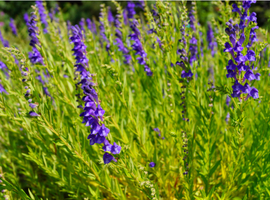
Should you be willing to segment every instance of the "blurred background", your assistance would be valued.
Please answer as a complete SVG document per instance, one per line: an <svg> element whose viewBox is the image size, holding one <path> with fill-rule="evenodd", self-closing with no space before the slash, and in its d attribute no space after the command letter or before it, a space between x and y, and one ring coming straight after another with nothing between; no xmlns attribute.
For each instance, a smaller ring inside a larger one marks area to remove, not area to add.
<svg viewBox="0 0 270 200"><path fill-rule="evenodd" d="M78 24L81 18L94 18L98 19L100 10L100 4L104 4L111 7L112 13L114 14L116 13L116 9L113 3L108 1L59 1L50 1L46 3L49 10L53 8L58 4L61 8L64 15L65 20L70 20L72 24ZM32 10L31 7L36 2L32 1L0 1L0 28L8 28L10 17L15 19L17 26L23 25L24 23L23 16L26 11L29 15ZM257 3L252 5L250 11L257 13L257 21L259 26L264 28L269 29L270 25L270 1L257 1ZM214 17L215 18L218 13L214 6L212 6L210 1L197 1L198 12L199 18L199 23L204 26L207 22L207 21ZM122 1L118 2L124 7L126 6L127 2ZM145 1L151 8L151 4L156 3L153 1ZM140 12L142 11L139 7L136 11ZM190 6L191 2L188 2L188 7ZM229 3L234 3L234 0Z"/></svg>

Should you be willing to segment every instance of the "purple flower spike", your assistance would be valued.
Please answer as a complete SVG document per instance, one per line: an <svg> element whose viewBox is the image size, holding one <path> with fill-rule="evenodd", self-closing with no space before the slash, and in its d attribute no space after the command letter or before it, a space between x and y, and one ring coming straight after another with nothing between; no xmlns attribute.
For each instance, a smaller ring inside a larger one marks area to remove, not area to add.
<svg viewBox="0 0 270 200"><path fill-rule="evenodd" d="M211 24L209 23L208 23L207 38L208 43L208 47L211 51L211 54L213 57L216 52L215 47L217 47L217 43L216 43L214 35Z"/></svg>
<svg viewBox="0 0 270 200"><path fill-rule="evenodd" d="M230 39L232 46L226 41L225 46L224 52L228 52L232 55L233 61L232 59L228 61L228 66L226 66L227 70L227 78L234 78L235 81L233 87L232 85L233 90L232 97L239 97L243 94L248 94L246 98L247 100L250 96L255 99L259 97L257 88L251 88L248 83L248 81L259 80L261 75L259 73L253 74L254 66L252 62L256 61L256 53L251 49L253 42L258 41L255 30L259 28L256 25L250 29L249 38L248 43L246 47L243 46L247 37L246 37L244 29L250 25L250 21L256 23L257 20L256 15L254 12L249 15L247 14L251 13L247 10L250 8L251 4L256 2L255 0L249 1L244 0L242 4L242 8L240 8L235 4L233 4L233 12L238 12L240 16L240 23L233 25L233 20L229 20L226 24L228 26L225 30L226 33L230 35ZM241 73L244 72L244 77L242 83L245 85L242 85L237 81L242 79ZM247 53L245 57L241 52L245 49Z"/></svg>
<svg viewBox="0 0 270 200"><path fill-rule="evenodd" d="M32 45L32 52L29 52L29 58L33 65L34 64L39 63L43 65L44 65L43 59L40 53L37 49L36 46L40 46L39 39L38 41L37 35L38 29L36 25L36 17L33 13L31 17L31 18L27 24L28 30L29 35L31 39L30 42L31 47Z"/></svg>
<svg viewBox="0 0 270 200"><path fill-rule="evenodd" d="M108 20L111 24L112 23L114 22L114 18L112 13L110 7L108 7Z"/></svg>
<svg viewBox="0 0 270 200"><path fill-rule="evenodd" d="M149 165L149 167L153 168L154 167L157 165L153 162L150 162Z"/></svg>
<svg viewBox="0 0 270 200"><path fill-rule="evenodd" d="M40 17L40 21L41 19L42 24L44 24L45 28L44 27L43 31L45 34L48 33L47 26L48 28L47 15L45 12L45 9L43 5L43 2L41 1L36 1L36 4L39 11Z"/></svg>
<svg viewBox="0 0 270 200"><path fill-rule="evenodd" d="M83 109L83 111L80 115L83 119L82 123L91 128L90 133L88 137L90 140L90 145L99 144L105 144L102 148L105 152L106 151L103 157L104 163L107 164L111 162L112 160L116 161L113 156L106 152L108 151L114 154L119 154L122 148L115 143L112 146L105 137L107 137L110 131L103 123L101 126L101 121L103 121L103 116L105 112L102 108L100 104L99 105L98 95L94 88L95 85L92 79L92 75L86 70L88 67L88 60L86 56L86 46L83 42L84 38L78 25L71 27L72 31L72 35L69 40L74 44L74 48L72 50L75 57L76 62L75 66L77 72L80 72L80 81L75 86L80 86L85 96L81 99L84 103L84 108L81 104L77 107Z"/></svg>
<svg viewBox="0 0 270 200"><path fill-rule="evenodd" d="M109 163L113 160L114 162L118 162L117 161L113 156L106 152L103 156L103 158L104 164L108 164Z"/></svg>
<svg viewBox="0 0 270 200"><path fill-rule="evenodd" d="M135 9L135 4L132 2L128 2L127 5L126 9L127 11L127 17L130 19L132 19L136 13L134 7Z"/></svg>
<svg viewBox="0 0 270 200"><path fill-rule="evenodd" d="M10 18L10 24L9 24L13 34L16 36L17 36L17 30L14 19Z"/></svg>
<svg viewBox="0 0 270 200"><path fill-rule="evenodd" d="M151 70L146 63L146 59L147 55L143 48L143 47L139 38L140 36L140 32L138 28L137 27L138 22L134 19L130 26L133 32L134 33L129 35L130 39L134 41L132 45L131 46L136 53L134 54L141 56L137 58L138 62L140 65L144 65L144 71L146 72L147 76L152 76L152 74L153 74Z"/></svg>

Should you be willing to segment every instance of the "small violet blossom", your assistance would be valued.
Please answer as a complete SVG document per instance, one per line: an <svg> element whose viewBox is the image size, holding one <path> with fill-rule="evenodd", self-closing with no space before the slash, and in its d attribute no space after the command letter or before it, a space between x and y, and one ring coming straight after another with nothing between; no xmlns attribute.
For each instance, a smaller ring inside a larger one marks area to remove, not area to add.
<svg viewBox="0 0 270 200"><path fill-rule="evenodd" d="M157 165L153 162L150 162L149 167L153 168L154 167Z"/></svg>

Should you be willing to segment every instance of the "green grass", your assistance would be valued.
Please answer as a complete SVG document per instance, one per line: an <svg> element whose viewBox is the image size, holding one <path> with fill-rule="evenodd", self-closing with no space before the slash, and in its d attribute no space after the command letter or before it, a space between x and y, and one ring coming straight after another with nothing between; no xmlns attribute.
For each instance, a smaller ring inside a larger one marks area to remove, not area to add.
<svg viewBox="0 0 270 200"><path fill-rule="evenodd" d="M97 144L90 146L87 137L91 130L83 124L76 95L81 89L76 90L77 76L74 69L75 59L72 53L73 44L69 44L69 37L66 24L63 19L61 11L57 15L59 22L49 22L49 35L42 32L42 23L38 21L41 46L40 51L44 59L45 66L31 64L27 54L31 50L26 26L18 27L19 36L15 37L9 32L2 32L5 39L9 41L11 48L0 48L0 60L6 64L10 70L10 78L6 80L5 73L0 73L1 83L9 94L1 93L0 99L0 173L4 184L0 184L0 190L5 189L5 193L0 195L1 200L4 194L10 199L160 199L194 199L235 200L270 199L270 182L269 177L270 161L269 78L269 70L268 66L270 54L269 45L260 57L260 53L270 41L267 30L261 29L257 30L260 41L254 44L253 48L257 55L255 65L261 74L261 80L251 84L259 90L259 99L250 98L246 101L240 101L236 98L232 98L229 108L226 104L226 97L232 93L232 79L226 79L226 66L230 57L229 53L223 52L224 45L229 39L225 32L225 23L231 18L236 20L240 17L231 12L231 6L225 2L208 2L210 7L214 4L219 7L219 17L211 22L216 30L215 35L218 44L216 56L211 56L206 37L207 27L196 26L198 32L194 33L199 42L198 53L200 55L200 40L203 40L203 56L190 67L194 75L190 81L182 80L181 75L182 70L179 66L171 67L170 64L180 60L176 52L181 47L178 41L182 37L180 29L184 21L188 19L185 3L177 2L157 2L157 10L160 15L160 27L154 22L149 7L145 9L144 15L135 15L143 20L138 26L142 34L141 42L147 54L147 64L153 72L153 77L147 76L142 65L137 64L135 53L130 46L128 48L132 57L132 66L124 64L123 55L115 44L115 28L104 18L106 33L111 45L110 55L99 43L100 35L95 35L85 27L86 31L87 58L89 59L89 72L93 74L101 106L105 111L104 123L110 130L108 140L122 146L121 154L115 156L118 161L105 165L102 158L104 152L101 145ZM41 84L35 77L40 74L34 70L45 70L46 68L52 76L46 86L54 100L45 95ZM29 117L30 106L24 97L26 84L31 88L32 99L40 105L34 110L41 115L36 118ZM12 55L15 55L23 67L29 69L29 81L22 83L22 75ZM183 145L187 139L189 172L187 176L183 175L185 169ZM180 104L184 95L188 121L184 121L182 115L183 108ZM127 39L131 29L122 22L123 37ZM148 26L157 30L156 34L147 34ZM162 41L162 49L157 45L156 36ZM156 167L149 168L149 162L156 162ZM161 137L152 129L159 128L161 132ZM190 34L186 41L191 39L192 29L187 27ZM229 123L225 121L227 113L230 113ZM106 16L106 7L102 10ZM177 16L177 9L182 14ZM204 34L199 37L199 30ZM195 14L196 21L200 17ZM60 28L61 36L57 33ZM215 89L210 90L213 84Z"/></svg>

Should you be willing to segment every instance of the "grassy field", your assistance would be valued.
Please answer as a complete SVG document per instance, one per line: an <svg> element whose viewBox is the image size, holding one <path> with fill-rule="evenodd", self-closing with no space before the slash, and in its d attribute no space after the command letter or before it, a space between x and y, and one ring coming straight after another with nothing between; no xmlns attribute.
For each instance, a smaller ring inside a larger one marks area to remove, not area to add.
<svg viewBox="0 0 270 200"><path fill-rule="evenodd" d="M216 7L218 18L214 18L205 26L200 26L196 3L192 2L192 7L188 10L185 1L174 2L158 1L150 8L143 2L130 2L123 9L118 2L112 1L117 9L117 15L113 16L108 8L101 4L99 20L84 19L77 25L73 25L63 19L61 8L57 7L51 10L46 10L46 2L33 2L32 13L21 17L25 19L25 25L16 27L16 21L11 21L9 30L0 29L0 161L0 199L61 199L128 199L243 200L270 200L270 143L269 77L270 57L270 38L267 30L257 26L256 14L249 11L255 2L247 1L233 3L220 1L208 2L210 7ZM135 9L141 9L141 13L136 13Z"/></svg>

